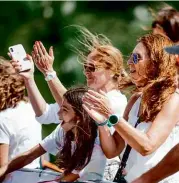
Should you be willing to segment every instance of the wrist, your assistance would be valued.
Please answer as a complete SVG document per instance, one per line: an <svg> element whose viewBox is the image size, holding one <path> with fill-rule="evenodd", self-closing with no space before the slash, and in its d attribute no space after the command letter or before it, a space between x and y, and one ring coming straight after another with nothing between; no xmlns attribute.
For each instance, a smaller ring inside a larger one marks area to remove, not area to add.
<svg viewBox="0 0 179 183"><path fill-rule="evenodd" d="M120 122L120 121L122 118L122 117L116 114L111 114L108 119L107 122L108 120L107 125L109 127L111 127L115 125Z"/></svg>
<svg viewBox="0 0 179 183"><path fill-rule="evenodd" d="M53 79L57 77L56 73L53 69L52 73L50 70L50 72L46 72L45 79L47 82L52 80Z"/></svg>
<svg viewBox="0 0 179 183"><path fill-rule="evenodd" d="M34 75L28 78L24 78L24 80L25 84L29 84L30 83L35 82L34 77Z"/></svg>
<svg viewBox="0 0 179 183"><path fill-rule="evenodd" d="M43 72L44 77L45 77L49 74L48 73L54 72L56 71L52 68L50 69L49 69Z"/></svg>

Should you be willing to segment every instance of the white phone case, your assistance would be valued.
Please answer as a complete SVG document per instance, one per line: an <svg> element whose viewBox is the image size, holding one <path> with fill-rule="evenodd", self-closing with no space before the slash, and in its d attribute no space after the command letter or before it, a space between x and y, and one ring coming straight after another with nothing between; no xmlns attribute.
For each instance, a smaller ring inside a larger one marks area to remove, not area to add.
<svg viewBox="0 0 179 183"><path fill-rule="evenodd" d="M9 51L13 58L19 61L22 67L22 70L21 68L20 72L31 69L32 67L32 63L26 59L26 54L25 50L22 45L23 44L20 44L12 46L9 47Z"/></svg>

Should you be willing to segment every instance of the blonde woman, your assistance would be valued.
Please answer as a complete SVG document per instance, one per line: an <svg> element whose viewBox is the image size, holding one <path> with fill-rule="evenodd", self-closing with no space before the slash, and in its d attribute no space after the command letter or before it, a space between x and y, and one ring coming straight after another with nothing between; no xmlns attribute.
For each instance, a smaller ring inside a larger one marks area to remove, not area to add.
<svg viewBox="0 0 179 183"><path fill-rule="evenodd" d="M99 94L99 93L93 91L89 91L84 98L84 107L93 119L98 122L98 128L101 134L100 138L102 147L104 143L106 147L104 151L107 156L114 157L123 151L126 143L132 148L127 159L126 169L127 173L125 178L129 183L141 175L148 170L155 166L179 141L179 128L178 124L179 120L179 115L178 111L179 105L179 94L177 90L176 75L177 77L176 61L175 57L166 53L163 49L164 47L172 45L172 43L168 38L161 35L148 34L140 38L130 57L128 63L130 70L130 75L133 82L140 91L141 89L141 95L136 101L132 97L128 104L124 117L116 115L114 111L113 111L103 102L106 98L104 93ZM162 182L168 183L179 182L179 173L177 173L165 179ZM116 131L112 136L108 133L108 129L107 125L113 126ZM120 178L125 175L120 174ZM120 165L124 168L126 166Z"/></svg>

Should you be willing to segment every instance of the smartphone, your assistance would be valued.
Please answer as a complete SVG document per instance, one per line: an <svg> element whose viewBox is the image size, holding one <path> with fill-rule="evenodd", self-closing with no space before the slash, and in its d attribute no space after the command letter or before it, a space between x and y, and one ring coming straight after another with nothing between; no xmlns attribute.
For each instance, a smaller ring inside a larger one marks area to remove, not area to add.
<svg viewBox="0 0 179 183"><path fill-rule="evenodd" d="M19 61L22 67L20 71L20 72L28 70L32 68L32 63L27 59L26 58L26 52L23 46L21 45L23 44L20 44L12 46L9 47L9 51L13 58Z"/></svg>

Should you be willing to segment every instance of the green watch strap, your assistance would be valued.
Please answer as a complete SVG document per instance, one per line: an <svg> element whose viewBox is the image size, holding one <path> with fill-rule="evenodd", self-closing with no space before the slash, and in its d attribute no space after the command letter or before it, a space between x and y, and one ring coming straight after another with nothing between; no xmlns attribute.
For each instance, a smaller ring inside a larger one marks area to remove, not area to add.
<svg viewBox="0 0 179 183"><path fill-rule="evenodd" d="M97 123L95 120L95 124L98 126L105 126L108 122L108 120L107 120L102 123Z"/></svg>

